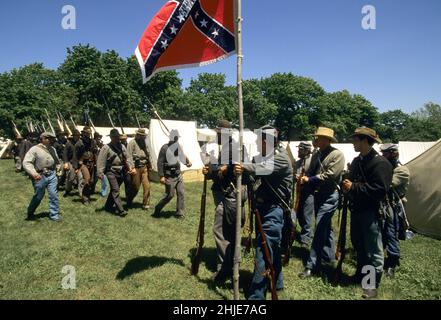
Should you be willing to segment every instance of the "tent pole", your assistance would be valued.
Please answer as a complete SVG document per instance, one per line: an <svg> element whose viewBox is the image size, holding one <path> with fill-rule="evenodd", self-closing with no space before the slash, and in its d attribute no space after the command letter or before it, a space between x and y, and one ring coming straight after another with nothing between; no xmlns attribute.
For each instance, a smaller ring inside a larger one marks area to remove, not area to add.
<svg viewBox="0 0 441 320"><path fill-rule="evenodd" d="M242 80L242 65L243 61L242 46L242 7L241 0L235 0L235 14L236 24L235 24L237 59L237 87L239 107L239 152L240 162L242 165L243 159L243 132L244 128L243 113L243 103ZM241 259L241 223L242 201L242 176L237 176L236 199L236 231L235 240L234 263L233 273L234 291L234 299L239 301L239 270Z"/></svg>

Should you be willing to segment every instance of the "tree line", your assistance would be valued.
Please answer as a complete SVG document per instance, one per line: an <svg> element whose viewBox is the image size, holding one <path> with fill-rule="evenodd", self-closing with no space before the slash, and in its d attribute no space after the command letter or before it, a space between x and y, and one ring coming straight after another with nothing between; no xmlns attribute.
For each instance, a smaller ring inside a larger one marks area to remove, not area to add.
<svg viewBox="0 0 441 320"><path fill-rule="evenodd" d="M201 127L214 127L221 117L238 124L238 106L235 86L227 86L224 74L200 73L185 89L177 71L160 72L144 85L135 56L123 59L113 49L102 53L91 45L80 45L67 49L67 57L57 70L46 69L41 63L35 63L0 74L0 136L13 137L11 121L15 121L21 131L26 132L26 121L42 121L45 107L54 117L56 109L66 116L71 114L78 123L83 123L86 110L96 126L110 126L107 111L116 119L120 118L124 126L136 126L135 113L144 127L153 116L150 103L154 104L163 118L174 120L194 120ZM325 126L333 128L339 141L346 141L355 128L363 125L376 129L385 142L438 140L441 136L441 105L429 101L417 111L409 114L397 109L381 113L371 102L361 95L351 93L346 90L328 93L315 80L290 73L276 73L266 78L245 80L243 84L244 96L244 119L246 128L253 129L269 123L280 129L283 140L296 140L309 139L317 126Z"/></svg>

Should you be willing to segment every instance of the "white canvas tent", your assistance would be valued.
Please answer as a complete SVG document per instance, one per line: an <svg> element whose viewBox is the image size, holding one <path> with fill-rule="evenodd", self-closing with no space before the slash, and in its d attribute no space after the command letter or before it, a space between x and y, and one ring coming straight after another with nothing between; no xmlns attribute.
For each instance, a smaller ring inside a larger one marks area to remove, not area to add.
<svg viewBox="0 0 441 320"><path fill-rule="evenodd" d="M411 227L417 232L429 236L441 239L441 171L439 166L441 155L441 139L429 149L405 165L409 168L410 174L410 183L407 195L406 211Z"/></svg>
<svg viewBox="0 0 441 320"><path fill-rule="evenodd" d="M432 147L436 144L436 141L432 142L416 142L400 141L398 145L399 145L399 153L400 161L402 164L406 164L420 155Z"/></svg>
<svg viewBox="0 0 441 320"><path fill-rule="evenodd" d="M180 136L179 141L182 148L185 154L189 159L192 164L192 168L188 168L183 164L181 164L181 169L183 173L185 181L202 181L203 179L202 171L203 165L201 158L201 149L198 142L196 127L196 122L190 121L181 121L163 120L166 126L170 130L178 130ZM163 145L169 142L169 134L159 120L152 119L150 123L149 140L149 149L154 173L150 178L156 181L158 180L157 171L157 163L159 152Z"/></svg>

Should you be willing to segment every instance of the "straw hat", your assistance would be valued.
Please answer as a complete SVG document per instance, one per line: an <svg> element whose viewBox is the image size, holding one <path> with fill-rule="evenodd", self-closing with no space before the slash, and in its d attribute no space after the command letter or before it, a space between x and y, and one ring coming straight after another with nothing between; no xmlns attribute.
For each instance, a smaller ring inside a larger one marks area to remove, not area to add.
<svg viewBox="0 0 441 320"><path fill-rule="evenodd" d="M137 130L136 130L135 134L138 135L143 136L147 136L146 130L145 129L141 129L141 128Z"/></svg>
<svg viewBox="0 0 441 320"><path fill-rule="evenodd" d="M314 135L314 137L322 136L323 137L329 138L332 142L336 143L338 142L334 135L334 130L329 128L323 127L319 127Z"/></svg>

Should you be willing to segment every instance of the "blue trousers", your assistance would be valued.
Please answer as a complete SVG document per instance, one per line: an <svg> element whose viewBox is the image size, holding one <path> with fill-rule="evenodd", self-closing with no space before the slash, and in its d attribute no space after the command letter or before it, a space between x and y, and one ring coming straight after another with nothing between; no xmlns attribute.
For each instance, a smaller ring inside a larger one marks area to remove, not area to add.
<svg viewBox="0 0 441 320"><path fill-rule="evenodd" d="M283 277L281 259L281 243L283 223L283 210L280 206L272 205L273 206L263 205L258 207L259 212L262 219L262 225L266 238L271 258L275 272L277 290L283 289ZM264 258L264 252L262 246L262 240L256 224L256 249L254 273L250 289L249 300L265 300L269 279L263 276L263 274L267 268Z"/></svg>
<svg viewBox="0 0 441 320"><path fill-rule="evenodd" d="M300 199L300 206L299 210L298 217L299 224L301 228L300 239L301 244L305 244L307 245L311 244L314 234L312 228L313 219L314 213L314 195L312 191L308 190L303 190Z"/></svg>
<svg viewBox="0 0 441 320"><path fill-rule="evenodd" d="M322 261L327 262L333 262L335 259L335 250L334 237L332 227L332 218L338 206L338 201L339 197L338 190L332 193L322 194L318 193L315 197L316 211L317 214L316 219L316 227L313 239L310 254L306 266L307 269L316 270L320 268Z"/></svg>
<svg viewBox="0 0 441 320"><path fill-rule="evenodd" d="M28 215L34 214L37 208L40 204L45 195L46 187L49 195L49 214L50 218L54 218L58 216L59 212L59 200L58 196L57 187L58 182L57 177L54 170L47 176L41 174L41 180L37 181L33 180L32 182L34 189L34 194L32 199L28 207Z"/></svg>
<svg viewBox="0 0 441 320"><path fill-rule="evenodd" d="M383 247L381 229L381 224L378 218L378 212L370 208L359 211L355 210L351 212L351 241L355 250L357 253L357 272L360 272L363 267L367 265L374 266L377 273L381 273L383 271L384 261Z"/></svg>
<svg viewBox="0 0 441 320"><path fill-rule="evenodd" d="M393 268L397 267L399 265L400 253L400 245L398 237L399 223L398 213L394 210L393 217L386 217L383 223L383 227L382 234L383 245L386 250L387 256L385 263L385 267L388 268L390 267Z"/></svg>

